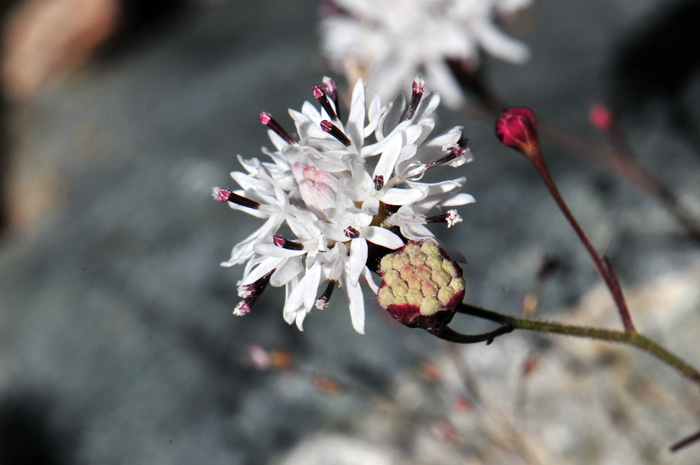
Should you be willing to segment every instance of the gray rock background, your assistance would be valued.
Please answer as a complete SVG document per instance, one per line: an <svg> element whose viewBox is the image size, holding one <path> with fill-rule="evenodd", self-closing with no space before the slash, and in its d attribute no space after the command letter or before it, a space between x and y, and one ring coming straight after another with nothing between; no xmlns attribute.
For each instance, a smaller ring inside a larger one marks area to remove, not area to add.
<svg viewBox="0 0 700 465"><path fill-rule="evenodd" d="M271 288L244 319L231 316L241 269L219 268L232 246L256 228L258 223L211 200L211 186L229 184L228 172L240 169L234 155L257 156L261 145L270 145L256 116L264 109L287 123L286 108L299 108L323 74L317 55L317 1L239 1L187 3L182 13L145 31L75 74L54 82L26 105L9 108L13 182L31 196L34 188L50 186L53 202L36 206L39 220L7 231L0 250L0 450L8 464L154 463L277 464L294 448L288 463L315 463L298 449L320 433L390 439L365 453L435 464L445 448L417 445L405 438L429 435L420 422L399 415L375 435L373 418L384 411L421 360L443 360L445 347L422 332L398 327L368 301L366 336L354 334L343 299L307 318L303 334L281 318L282 290ZM522 157L500 146L493 133L493 123L441 110L440 130L462 123L477 159L463 170L477 203L462 209L463 223L439 236L466 254L469 303L516 314L544 255L558 255L563 265L543 287L541 315L563 319L599 283L594 269L533 170ZM616 49L657 17L666 1L611 1L539 0L507 29L532 47L532 60L524 67L489 61L488 77L503 100L532 107L539 115L595 139L586 121L587 107L610 90ZM607 249L626 288L643 290L657 277L678 272L692 283L700 256L696 245L664 239L679 229L671 217L624 180L547 145L549 165L566 199L600 251ZM690 142L675 132L666 103L653 100L623 121L641 162L700 212L700 158ZM658 451L700 425L697 394L685 381L641 356L632 358L642 376L669 378L664 390L685 401L684 416L647 426L660 439L649 446L648 463L690 463L697 450L673 456ZM697 301L668 328L656 328L651 316L641 330L663 340L698 366ZM513 337L512 342L497 341L492 347L465 348L465 358L489 356L497 380L508 380L514 361L550 340ZM247 344L289 349L297 368L289 372L257 371L240 363ZM638 463L614 455L617 444L597 443L555 451L563 463ZM463 447L456 457L464 463L516 463ZM339 394L314 387L314 374L332 378L342 386ZM597 378L616 371L586 351ZM517 388L495 402L505 411L511 407ZM604 429L606 424L584 423L571 434ZM488 326L465 320L460 328L478 333ZM564 415L564 422L586 417L585 408ZM565 364L550 379L564 380L571 367ZM682 97L693 103L699 80ZM547 409L534 410L532 417L547 422ZM557 340L554 348L566 354L566 341ZM341 450L363 449L353 440ZM430 404L419 413L429 419ZM557 440L538 446L547 451Z"/></svg>

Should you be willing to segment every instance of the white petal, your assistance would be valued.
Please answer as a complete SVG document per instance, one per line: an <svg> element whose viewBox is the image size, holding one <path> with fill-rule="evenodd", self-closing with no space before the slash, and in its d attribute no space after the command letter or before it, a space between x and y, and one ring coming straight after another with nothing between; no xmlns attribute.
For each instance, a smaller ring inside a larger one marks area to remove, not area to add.
<svg viewBox="0 0 700 465"><path fill-rule="evenodd" d="M395 133L389 137L385 148L374 170L373 178L379 176L383 176L385 181L388 181L392 174L397 161L401 152L402 144L401 133Z"/></svg>
<svg viewBox="0 0 700 465"><path fill-rule="evenodd" d="M307 252L303 250L292 250L277 246L273 244L263 243L264 244L259 244L254 247L255 252L264 255L272 257L283 258L293 257L296 256L303 255Z"/></svg>
<svg viewBox="0 0 700 465"><path fill-rule="evenodd" d="M303 322L305 318L308 313L309 312L304 309L299 311L296 314L296 320L295 320L297 328L301 331L303 331Z"/></svg>
<svg viewBox="0 0 700 465"><path fill-rule="evenodd" d="M364 306L364 299L361 287L359 283L354 284L353 285L347 277L343 281L343 288L348 300L352 324L354 329L360 334L364 334L365 317Z"/></svg>
<svg viewBox="0 0 700 465"><path fill-rule="evenodd" d="M360 77L355 85L352 95L351 106L350 112L346 126L346 132L348 136L357 149L359 151L364 144L364 136L365 106L365 88L362 80Z"/></svg>
<svg viewBox="0 0 700 465"><path fill-rule="evenodd" d="M365 127L363 134L366 139L370 134L375 131L380 119L381 113L381 104L379 95L376 93L370 104L368 110L368 119L369 123L367 127Z"/></svg>
<svg viewBox="0 0 700 465"><path fill-rule="evenodd" d="M374 276L371 271L367 268L365 268L362 273L362 275L365 279L374 294L377 294L379 289L379 285L375 282L374 277Z"/></svg>
<svg viewBox="0 0 700 465"><path fill-rule="evenodd" d="M396 249L402 247L404 244L400 237L387 229L376 226L371 226L366 229L365 234L366 240L391 249ZM354 241L352 246L354 249ZM366 262L366 255L365 260Z"/></svg>
<svg viewBox="0 0 700 465"><path fill-rule="evenodd" d="M530 53L528 48L520 42L506 35L497 28L494 24L489 21L475 21L470 24L472 31L477 38L484 49L491 54L499 58L516 63L522 63L528 60Z"/></svg>
<svg viewBox="0 0 700 465"><path fill-rule="evenodd" d="M361 237L357 238L351 240L350 255L348 262L348 272L350 280L353 284L357 284L360 275L364 267L365 269L368 253L368 248L366 239Z"/></svg>
<svg viewBox="0 0 700 465"><path fill-rule="evenodd" d="M289 258L283 266L279 267L271 277L270 284L275 287L280 287L286 284L294 277L303 272L304 268L301 259L297 258Z"/></svg>
<svg viewBox="0 0 700 465"><path fill-rule="evenodd" d="M302 106L302 114L303 114L316 125L320 125L322 119L321 115L314 105L307 101L306 100Z"/></svg>
<svg viewBox="0 0 700 465"><path fill-rule="evenodd" d="M376 197L367 197L362 204L362 209L373 215L377 215L379 210L380 204L380 200Z"/></svg>
<svg viewBox="0 0 700 465"><path fill-rule="evenodd" d="M285 140L272 130L268 128L267 134L273 144L276 148L277 150L281 150L284 146L289 145Z"/></svg>
<svg viewBox="0 0 700 465"><path fill-rule="evenodd" d="M473 196L465 193L461 193L456 195L445 201L441 202L441 205L445 207L450 207L463 205L476 202Z"/></svg>
<svg viewBox="0 0 700 465"><path fill-rule="evenodd" d="M432 88L440 92L444 98L446 106L455 110L460 108L464 103L464 96L460 88L448 67L442 60L433 60L425 63L426 71L426 80Z"/></svg>
<svg viewBox="0 0 700 465"><path fill-rule="evenodd" d="M315 302L321 275L321 264L315 263L311 268L307 270L304 280L306 281L305 286L305 291L303 299L304 307L309 311L313 306Z"/></svg>
<svg viewBox="0 0 700 465"><path fill-rule="evenodd" d="M281 262L285 260L273 257L268 257L244 275L240 282L242 284L251 284L279 266Z"/></svg>
<svg viewBox="0 0 700 465"><path fill-rule="evenodd" d="M414 121L421 121L426 118L430 117L430 116L438 107L442 99L440 94L436 92L433 92L426 96L422 99L418 107L414 116ZM449 71L448 65L444 65L444 69ZM438 90L437 86L435 90ZM450 72L450 76L452 76Z"/></svg>
<svg viewBox="0 0 700 465"><path fill-rule="evenodd" d="M427 238L433 238L434 236L430 230L424 226L420 224L405 224L400 227L401 232L407 239L416 240L421 240Z"/></svg>
<svg viewBox="0 0 700 465"><path fill-rule="evenodd" d="M415 188L411 189L406 189L394 188L392 189L388 189L386 193L382 196L382 202L392 205L404 205L413 203L426 197L426 192L420 189Z"/></svg>

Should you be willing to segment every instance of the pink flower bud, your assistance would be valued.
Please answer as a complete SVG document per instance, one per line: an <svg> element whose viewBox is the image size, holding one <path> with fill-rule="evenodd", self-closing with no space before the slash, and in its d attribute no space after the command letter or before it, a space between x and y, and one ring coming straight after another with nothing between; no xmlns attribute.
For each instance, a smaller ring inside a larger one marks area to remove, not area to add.
<svg viewBox="0 0 700 465"><path fill-rule="evenodd" d="M503 144L519 151L529 158L535 155L541 155L537 127L534 113L529 108L523 107L518 107L505 110L498 116L496 123L496 135Z"/></svg>
<svg viewBox="0 0 700 465"><path fill-rule="evenodd" d="M610 130L614 123L612 113L606 105L602 104L595 104L590 107L589 112L589 122L598 130L602 132L606 132Z"/></svg>

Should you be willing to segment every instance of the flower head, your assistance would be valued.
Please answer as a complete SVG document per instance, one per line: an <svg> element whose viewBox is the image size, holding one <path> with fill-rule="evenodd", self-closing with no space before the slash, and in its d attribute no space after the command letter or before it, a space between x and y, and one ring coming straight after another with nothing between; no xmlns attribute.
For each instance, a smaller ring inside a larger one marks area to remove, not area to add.
<svg viewBox="0 0 700 465"><path fill-rule="evenodd" d="M427 84L444 96L449 107L459 108L465 100L450 67L477 70L482 50L496 57L516 63L523 63L530 56L527 47L502 33L493 23L495 17L511 14L528 5L530 0L331 0L338 8L328 10L321 24L323 53L336 71L345 72L350 80L359 75L367 75L374 91L378 91L383 99L391 98L400 91L405 82L422 69L425 74Z"/></svg>
<svg viewBox="0 0 700 465"><path fill-rule="evenodd" d="M378 293L378 302L384 308L397 320L410 327L420 327L434 333L450 321L457 306L464 298L465 286L461 268L441 249L432 241L424 240L422 241L409 241L404 247L382 258L380 268L382 280Z"/></svg>
<svg viewBox="0 0 700 465"><path fill-rule="evenodd" d="M325 309L336 288L341 288L348 300L353 327L361 334L364 330L364 300L362 286L364 282L376 294L379 289L372 274L377 268L376 258L378 251L403 249L406 238L419 240L434 239L426 224L442 223L450 227L462 220L453 207L473 202L472 196L458 192L464 184L464 178L430 184L420 181L424 171L442 166L457 167L472 159L460 126L428 141L435 123L431 115L439 103L439 95L426 93L422 80L415 80L413 94L407 107L403 96L382 107L378 95L366 105L364 83L360 79L355 86L349 111L340 112L335 82L326 77L321 85L313 86L312 93L321 109L306 101L300 111L289 110L299 136L296 140L271 114L263 113L259 116L276 150L262 149L271 161L238 158L245 171L230 173L241 189L214 188L215 200L266 221L259 229L233 248L231 259L221 265L245 264L244 275L238 284L241 300L233 314L246 315L267 286L286 288L286 300L283 310L285 320L302 328L307 314L314 309Z"/></svg>

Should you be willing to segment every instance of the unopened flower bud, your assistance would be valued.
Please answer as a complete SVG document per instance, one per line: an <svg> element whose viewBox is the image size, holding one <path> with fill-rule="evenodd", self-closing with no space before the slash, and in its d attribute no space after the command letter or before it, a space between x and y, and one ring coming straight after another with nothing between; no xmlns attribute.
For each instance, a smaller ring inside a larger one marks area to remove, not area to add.
<svg viewBox="0 0 700 465"><path fill-rule="evenodd" d="M602 132L606 132L610 130L614 123L613 116L611 111L606 105L602 104L595 104L590 107L589 112L589 120L592 125L598 130Z"/></svg>
<svg viewBox="0 0 700 465"><path fill-rule="evenodd" d="M465 291L465 281L462 276L462 270L450 257L432 241L409 241L404 247L381 258L380 271L382 281L378 294L379 304L389 312L393 317L406 326L423 328L432 333L436 332L452 319L457 305L462 301Z"/></svg>
<svg viewBox="0 0 700 465"><path fill-rule="evenodd" d="M541 155L537 127L534 113L529 108L523 107L518 107L505 110L498 116L496 123L496 135L503 144L519 151L529 158Z"/></svg>

